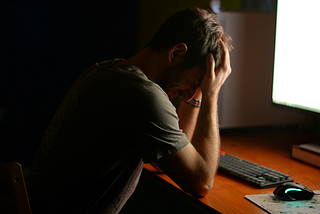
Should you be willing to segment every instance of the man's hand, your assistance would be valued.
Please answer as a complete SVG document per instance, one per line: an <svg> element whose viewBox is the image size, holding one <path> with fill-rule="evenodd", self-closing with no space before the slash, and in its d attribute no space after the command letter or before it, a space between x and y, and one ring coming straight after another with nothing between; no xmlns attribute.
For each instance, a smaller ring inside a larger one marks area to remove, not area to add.
<svg viewBox="0 0 320 214"><path fill-rule="evenodd" d="M215 70L214 71L215 66L215 62L212 54L210 52L207 56L206 62L207 64L207 70L203 79L201 83L200 87L202 91L202 96L206 96L210 97L217 94L218 93L221 87L231 72L230 60L230 56L228 50L224 45L221 41L222 51L223 49L221 66Z"/></svg>

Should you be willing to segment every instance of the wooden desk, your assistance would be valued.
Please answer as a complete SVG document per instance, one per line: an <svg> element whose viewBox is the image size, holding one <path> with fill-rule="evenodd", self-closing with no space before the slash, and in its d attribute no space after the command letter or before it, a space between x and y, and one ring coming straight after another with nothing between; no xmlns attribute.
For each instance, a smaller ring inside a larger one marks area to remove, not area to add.
<svg viewBox="0 0 320 214"><path fill-rule="evenodd" d="M221 150L239 157L274 169L290 175L295 181L304 185L313 190L320 190L320 169L300 162L290 158L291 144L297 144L306 143L315 139L320 139L318 134L303 134L293 130L281 129L276 130L232 131L225 133L221 132ZM245 195L258 194L271 194L275 188L259 189L219 173L216 176L213 190L205 197L194 200L198 200L215 210L222 213L252 213L257 214L266 212L244 198ZM159 172L148 163L144 168L180 189L169 177L164 174Z"/></svg>

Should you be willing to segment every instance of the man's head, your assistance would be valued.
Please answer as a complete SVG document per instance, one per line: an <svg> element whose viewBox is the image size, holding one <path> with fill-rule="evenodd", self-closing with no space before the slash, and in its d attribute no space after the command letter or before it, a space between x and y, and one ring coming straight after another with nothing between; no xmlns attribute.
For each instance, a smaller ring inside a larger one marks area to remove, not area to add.
<svg viewBox="0 0 320 214"><path fill-rule="evenodd" d="M206 57L208 53L212 53L216 63L216 68L219 67L221 59L221 48L220 41L224 42L225 45L229 50L231 47L229 43L231 39L224 31L221 25L217 22L215 14L214 14L202 9L192 7L176 13L170 17L163 23L147 46L153 50L162 51L166 50L180 43L184 43L187 47L187 51L185 55L184 66L187 69L197 66L204 69L206 68Z"/></svg>
<svg viewBox="0 0 320 214"><path fill-rule="evenodd" d="M162 70L160 75L156 82L168 93L169 97L181 96L187 99L191 98L199 86L206 70L206 58L208 53L212 53L215 60L216 68L220 66L222 52L221 45L221 41L229 50L231 47L229 43L231 39L228 35L224 33L222 26L217 21L215 15L205 10L193 7L174 14L165 21L160 27L152 39L148 44L147 47L154 51L168 53L174 63L170 66Z"/></svg>

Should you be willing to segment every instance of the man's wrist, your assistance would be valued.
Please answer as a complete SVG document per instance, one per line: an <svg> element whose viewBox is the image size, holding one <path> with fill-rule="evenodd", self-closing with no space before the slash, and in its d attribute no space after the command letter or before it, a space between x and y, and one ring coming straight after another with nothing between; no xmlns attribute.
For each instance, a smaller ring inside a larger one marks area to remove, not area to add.
<svg viewBox="0 0 320 214"><path fill-rule="evenodd" d="M201 106L201 100L200 100L193 98L188 101L184 100L181 96L180 98L181 100L187 104L188 104L193 107L200 108Z"/></svg>

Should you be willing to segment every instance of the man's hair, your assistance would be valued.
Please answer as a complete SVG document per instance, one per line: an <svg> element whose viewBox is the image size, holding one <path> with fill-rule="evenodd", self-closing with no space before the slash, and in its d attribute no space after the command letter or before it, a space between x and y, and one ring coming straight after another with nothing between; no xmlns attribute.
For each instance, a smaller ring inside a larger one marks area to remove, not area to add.
<svg viewBox="0 0 320 214"><path fill-rule="evenodd" d="M214 57L216 65L216 69L220 64L222 51L220 41L224 43L229 50L231 49L231 37L225 33L222 26L216 21L216 14L210 13L206 10L194 7L192 7L176 13L175 13L162 24L147 46L148 47L154 50L161 51L166 50L179 43L184 43L187 45L188 49L185 56L184 64L185 68L190 68L196 66L203 68L206 68L206 57L208 53L212 53Z"/></svg>

